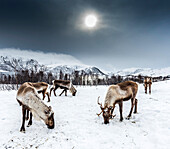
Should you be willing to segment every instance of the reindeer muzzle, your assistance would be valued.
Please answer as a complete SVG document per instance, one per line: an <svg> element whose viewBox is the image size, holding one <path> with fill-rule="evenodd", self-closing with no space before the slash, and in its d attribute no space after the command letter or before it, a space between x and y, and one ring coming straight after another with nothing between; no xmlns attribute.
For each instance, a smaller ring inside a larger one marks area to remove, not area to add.
<svg viewBox="0 0 170 149"><path fill-rule="evenodd" d="M109 124L109 121L104 121L104 124Z"/></svg>
<svg viewBox="0 0 170 149"><path fill-rule="evenodd" d="M50 126L51 125L47 125L47 128L50 129L54 129L54 125Z"/></svg>

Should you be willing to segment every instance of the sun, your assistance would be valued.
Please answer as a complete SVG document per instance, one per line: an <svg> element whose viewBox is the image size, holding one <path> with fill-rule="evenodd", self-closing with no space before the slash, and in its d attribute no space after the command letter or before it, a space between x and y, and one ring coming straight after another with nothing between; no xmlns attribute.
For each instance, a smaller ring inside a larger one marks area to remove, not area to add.
<svg viewBox="0 0 170 149"><path fill-rule="evenodd" d="M92 28L96 26L97 21L97 17L96 16L91 14L92 15L87 15L85 18L85 25L90 28Z"/></svg>

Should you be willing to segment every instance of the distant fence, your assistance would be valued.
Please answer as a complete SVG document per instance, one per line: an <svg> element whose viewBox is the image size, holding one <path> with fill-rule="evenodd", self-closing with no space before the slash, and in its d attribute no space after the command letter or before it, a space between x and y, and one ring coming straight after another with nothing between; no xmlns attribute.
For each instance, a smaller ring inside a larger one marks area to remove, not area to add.
<svg viewBox="0 0 170 149"><path fill-rule="evenodd" d="M2 91L9 90L7 91L13 90L17 90L17 84L0 84L0 91ZM20 86L19 84L18 87Z"/></svg>

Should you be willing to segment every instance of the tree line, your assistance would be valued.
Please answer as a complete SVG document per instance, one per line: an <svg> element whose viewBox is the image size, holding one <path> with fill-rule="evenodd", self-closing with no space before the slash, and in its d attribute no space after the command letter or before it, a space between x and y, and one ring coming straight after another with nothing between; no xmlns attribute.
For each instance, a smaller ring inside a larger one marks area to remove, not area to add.
<svg viewBox="0 0 170 149"><path fill-rule="evenodd" d="M140 83L144 83L143 82L145 76L137 75L139 76L135 76L129 75L130 76L111 75L112 76L104 75L103 76L96 74L91 74L93 73L87 74L82 71L74 71L70 74L64 74L61 69L60 72L58 74L54 74L50 72L47 73L43 71L36 71L36 72L32 70L30 71L26 69L18 72L14 74L0 74L0 84L17 84L19 85L24 83L25 82L46 82L51 85L52 84L52 80L57 79L67 80L71 80L74 85L108 85L120 83L120 82L130 80ZM154 77L153 80L154 81L159 81L163 80L168 79L170 78L170 76L164 77L160 77L162 76L158 77Z"/></svg>

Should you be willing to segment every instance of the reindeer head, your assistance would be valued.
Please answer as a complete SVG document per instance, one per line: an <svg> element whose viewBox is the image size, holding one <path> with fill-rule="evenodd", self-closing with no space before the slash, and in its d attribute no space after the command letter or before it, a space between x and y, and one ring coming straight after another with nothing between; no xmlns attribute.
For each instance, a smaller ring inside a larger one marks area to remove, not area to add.
<svg viewBox="0 0 170 149"><path fill-rule="evenodd" d="M101 102L100 104L99 101L99 96L98 99L98 103L100 106L101 110L102 110L100 114L96 114L99 116L102 112L103 113L104 123L104 124L108 124L110 119L114 117L116 115L112 116L111 111L112 107L107 108L109 107L103 107Z"/></svg>
<svg viewBox="0 0 170 149"><path fill-rule="evenodd" d="M47 110L46 108L44 111L45 116L46 115L45 123L49 129L53 129L54 127L54 111L53 113L52 109L50 105Z"/></svg>
<svg viewBox="0 0 170 149"><path fill-rule="evenodd" d="M76 93L77 91L71 83L71 85L70 90L72 94L72 96L76 96Z"/></svg>
<svg viewBox="0 0 170 149"><path fill-rule="evenodd" d="M76 89L72 94L72 96L76 96L76 91L77 93Z"/></svg>
<svg viewBox="0 0 170 149"><path fill-rule="evenodd" d="M106 110L103 110L103 112L104 124L108 124L111 117L111 113L110 112L111 108L106 108Z"/></svg>

